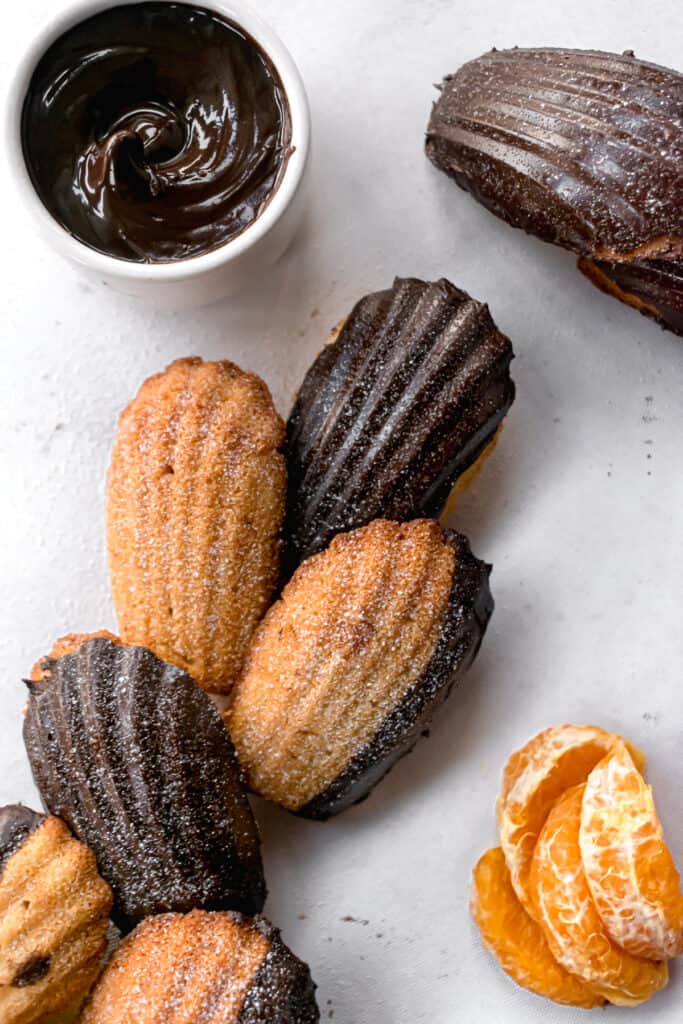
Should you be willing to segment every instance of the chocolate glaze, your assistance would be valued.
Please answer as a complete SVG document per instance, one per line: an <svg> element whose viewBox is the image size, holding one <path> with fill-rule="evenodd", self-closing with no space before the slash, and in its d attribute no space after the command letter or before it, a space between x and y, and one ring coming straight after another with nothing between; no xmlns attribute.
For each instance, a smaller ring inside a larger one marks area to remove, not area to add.
<svg viewBox="0 0 683 1024"><path fill-rule="evenodd" d="M0 875L6 864L23 843L27 837L41 825L46 820L46 816L21 805L6 805L0 809Z"/></svg>
<svg viewBox="0 0 683 1024"><path fill-rule="evenodd" d="M289 948L282 942L279 930L262 917L256 917L252 923L270 940L270 948L249 987L237 1020L237 1024L317 1024L320 1016L315 997L316 986L312 979L308 965L295 956Z"/></svg>
<svg viewBox="0 0 683 1024"><path fill-rule="evenodd" d="M469 63L445 79L427 128L426 152L432 161L492 212L514 226L589 258L618 262L646 261L634 274L644 277L659 273L648 261L680 261L683 251L683 74L623 54L548 48L493 51ZM681 327L668 316L668 299L659 291L656 308L662 310L659 320L676 331ZM659 275L659 289L666 288L666 271Z"/></svg>
<svg viewBox="0 0 683 1024"><path fill-rule="evenodd" d="M489 585L491 567L474 556L466 537L453 531L445 531L445 538L455 551L455 571L448 603L436 648L425 671L387 717L373 739L356 754L344 772L325 790L296 813L304 817L325 820L367 797L371 790L401 757L410 752L430 722L435 711L447 698L470 666L478 651L494 607Z"/></svg>
<svg viewBox="0 0 683 1024"><path fill-rule="evenodd" d="M59 223L88 246L117 257L140 262L174 261L210 251L241 233L256 218L276 190L289 155L291 135L289 108L280 79L269 59L245 33L215 13L188 4L150 2L109 8L70 29L44 54L32 78L24 105L22 135L26 162L35 187L46 207Z"/></svg>
<svg viewBox="0 0 683 1024"><path fill-rule="evenodd" d="M114 890L116 924L125 931L146 916L167 911L184 912L196 907L206 909L237 909L251 914L262 908L265 897L258 833L241 781L239 767L230 739L212 702L183 671L165 663L143 647L122 647L102 637L87 639L77 651L52 661L48 678L28 684L30 694L23 735L36 784L47 807L64 820L95 853L101 873Z"/></svg>
<svg viewBox="0 0 683 1024"><path fill-rule="evenodd" d="M498 331L487 308L443 278L435 283L397 278L391 289L366 296L357 303L334 343L325 347L309 369L288 422L288 508L285 534L287 567L291 572L300 561L325 547L336 533L353 529L381 516L399 521L439 514L455 481L488 444L514 399L515 389L508 370L513 354L510 340Z"/></svg>

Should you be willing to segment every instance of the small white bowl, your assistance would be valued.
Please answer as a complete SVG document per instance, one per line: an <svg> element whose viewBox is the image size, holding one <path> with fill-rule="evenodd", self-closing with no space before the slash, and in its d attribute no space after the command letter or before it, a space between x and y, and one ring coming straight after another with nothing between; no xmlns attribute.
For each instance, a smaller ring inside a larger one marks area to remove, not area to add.
<svg viewBox="0 0 683 1024"><path fill-rule="evenodd" d="M121 292L174 309L211 303L256 281L284 253L294 236L303 214L310 146L310 114L304 85L294 61L278 36L243 0L188 0L218 13L246 31L266 53L279 74L290 107L292 152L277 188L264 210L246 230L220 247L205 254L169 263L144 264L130 262L95 251L74 237L52 217L35 190L26 165L21 142L21 112L32 74L39 60L53 42L76 24L106 9L143 0L75 0L43 27L20 58L8 96L8 159L23 202L35 225L53 248L88 276Z"/></svg>

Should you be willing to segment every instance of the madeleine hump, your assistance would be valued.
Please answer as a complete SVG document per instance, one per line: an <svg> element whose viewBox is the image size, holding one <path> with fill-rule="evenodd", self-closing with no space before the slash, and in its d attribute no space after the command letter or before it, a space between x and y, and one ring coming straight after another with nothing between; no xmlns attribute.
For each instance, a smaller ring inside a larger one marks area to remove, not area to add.
<svg viewBox="0 0 683 1024"><path fill-rule="evenodd" d="M278 931L260 916L252 920L239 914L193 911L187 915L167 914L146 919L121 944L101 977L83 1017L82 1024L252 1024L317 1024L320 1018L309 968L283 944Z"/></svg>
<svg viewBox="0 0 683 1024"><path fill-rule="evenodd" d="M241 668L253 631L268 607L279 573L279 538L285 503L286 469L281 449L285 430L264 381L229 362L205 362L196 357L174 361L165 371L148 379L121 416L109 472L107 508L108 544L113 596L123 641L144 645L160 657L186 670L206 691L228 693Z"/></svg>
<svg viewBox="0 0 683 1024"><path fill-rule="evenodd" d="M470 62L444 80L427 128L426 151L432 161L494 214L536 236L578 253L580 269L599 287L681 335L683 330L683 74L636 58L630 50L620 55L588 50L517 48L490 52Z"/></svg>
<svg viewBox="0 0 683 1024"><path fill-rule="evenodd" d="M453 686L469 667L479 647L494 605L488 585L490 567L473 556L466 538L453 532L443 533L436 522L424 519L402 524L381 520L337 537L325 551L308 559L296 572L258 630L244 674L238 684L226 720L248 781L253 791L305 817L326 819L362 799L404 753L410 751Z"/></svg>
<svg viewBox="0 0 683 1024"><path fill-rule="evenodd" d="M76 840L62 821L33 811L21 805L0 807L0 1019L3 1024L38 1024L54 1014L77 1008L95 981L104 955L112 900L111 890L99 875L94 855L84 844Z"/></svg>
<svg viewBox="0 0 683 1024"><path fill-rule="evenodd" d="M487 448L513 401L515 390L508 370L514 353L509 339L498 331L486 307L444 279L432 283L398 277L390 289L364 296L309 369L288 422L288 463L289 485L286 531L287 570L326 546L336 533L359 527L380 516L398 521L440 514L457 479Z"/></svg>
<svg viewBox="0 0 683 1024"><path fill-rule="evenodd" d="M95 852L101 874L114 890L114 921L125 931L148 915L169 911L184 912L194 908L231 909L252 913L262 910L265 894L258 830L243 788L234 749L213 702L181 669L163 662L146 648L124 646L104 636L83 639L75 651L40 661L30 682L24 739L34 778L45 805L68 824L77 836ZM79 639L70 638L66 650Z"/></svg>

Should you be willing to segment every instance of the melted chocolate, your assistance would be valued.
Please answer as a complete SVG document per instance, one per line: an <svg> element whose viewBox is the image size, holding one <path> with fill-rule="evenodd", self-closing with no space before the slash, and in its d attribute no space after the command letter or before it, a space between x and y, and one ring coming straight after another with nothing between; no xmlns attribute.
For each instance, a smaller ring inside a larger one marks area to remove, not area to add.
<svg viewBox="0 0 683 1024"><path fill-rule="evenodd" d="M46 806L69 825L73 832L95 852L100 872L114 892L114 922L124 931L148 915L193 909L236 909L251 914L262 909L265 893L257 828L244 790L234 749L215 706L186 673L165 663L145 648L120 646L105 638L92 636L75 652L50 661L48 678L28 682L29 698L23 734L34 778Z"/></svg>
<svg viewBox="0 0 683 1024"><path fill-rule="evenodd" d="M47 209L73 236L100 252L136 262L171 262L212 250L245 231L276 191L289 155L291 132L288 104L275 68L253 40L215 13L186 4L150 2L110 8L70 29L51 46L35 69L24 104L22 132L25 158L35 187Z"/></svg>

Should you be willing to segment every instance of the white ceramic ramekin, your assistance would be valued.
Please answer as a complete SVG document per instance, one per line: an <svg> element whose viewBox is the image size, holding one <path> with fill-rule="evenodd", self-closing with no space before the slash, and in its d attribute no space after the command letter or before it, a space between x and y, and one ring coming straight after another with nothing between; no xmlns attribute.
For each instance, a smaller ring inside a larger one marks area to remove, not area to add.
<svg viewBox="0 0 683 1024"><path fill-rule="evenodd" d="M121 292L174 309L210 303L257 281L284 252L294 236L303 212L310 145L310 115L303 82L290 54L275 32L242 0L189 0L217 12L245 30L262 48L278 71L290 108L293 150L277 189L262 213L242 234L211 252L175 262L160 264L133 263L97 252L76 239L51 216L34 189L24 159L21 140L21 111L32 73L44 52L62 34L76 24L105 9L141 0L75 0L43 27L20 58L8 96L7 122L8 134L7 154L23 202L35 225L53 248L88 276Z"/></svg>

